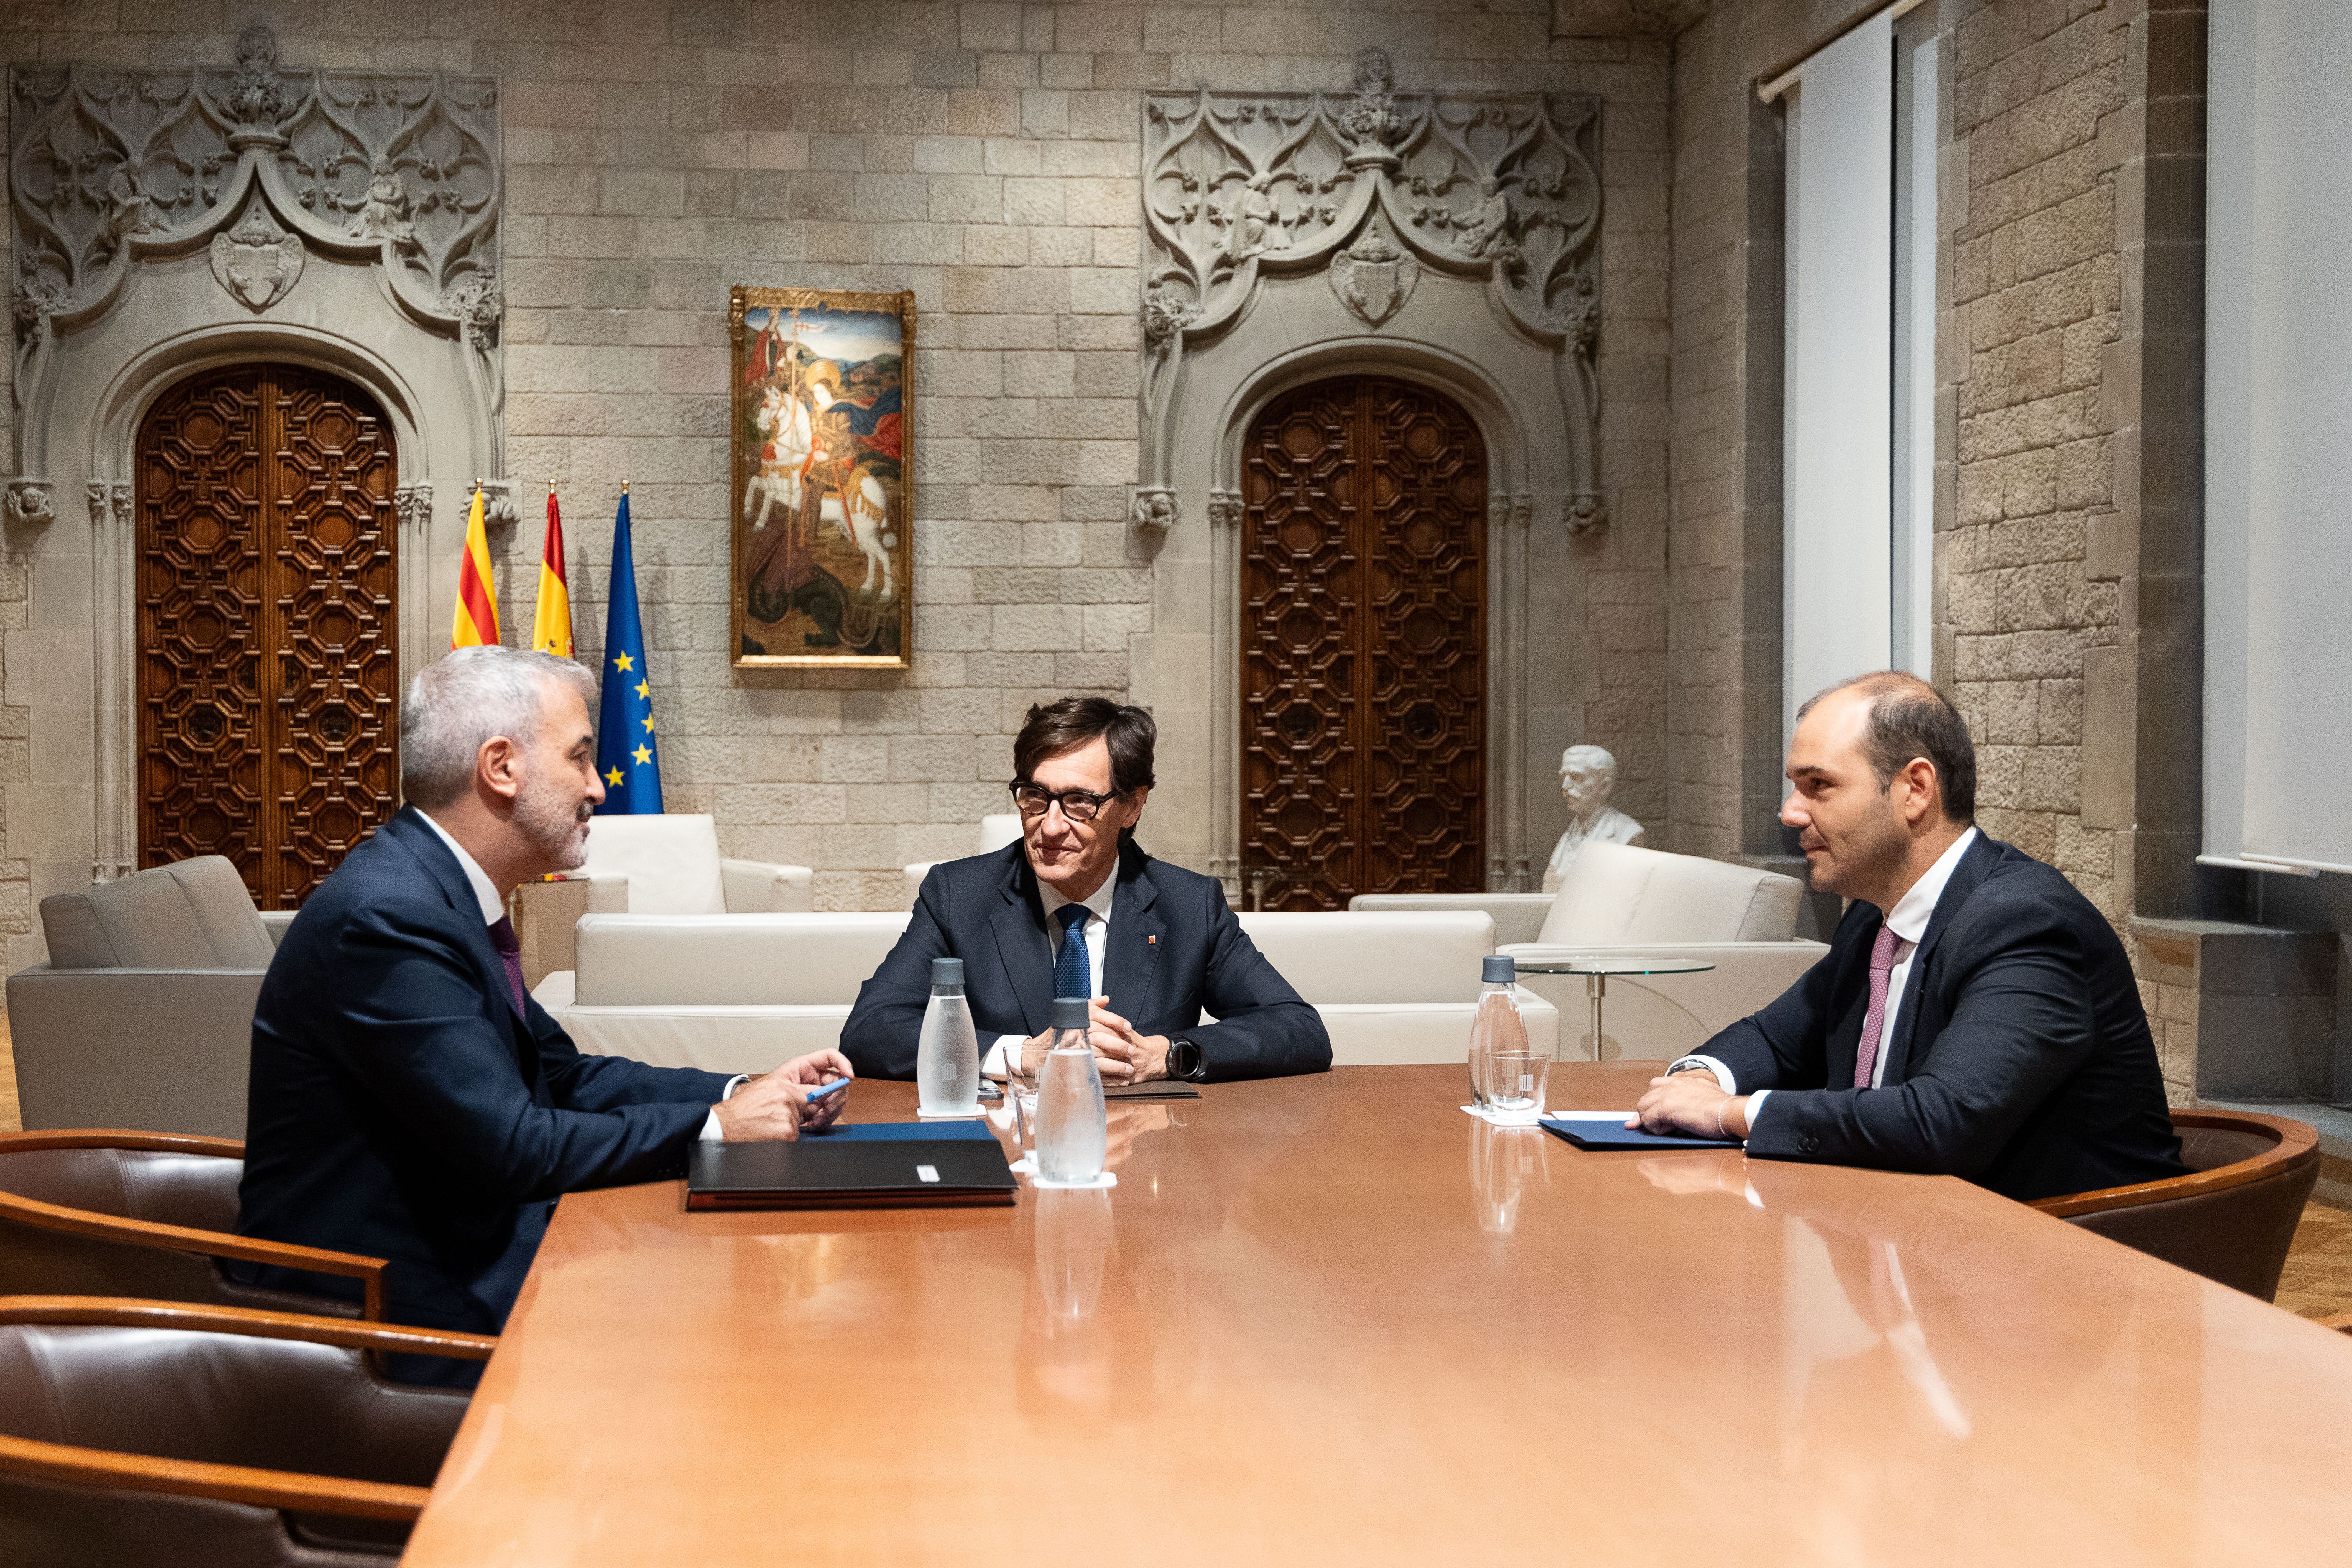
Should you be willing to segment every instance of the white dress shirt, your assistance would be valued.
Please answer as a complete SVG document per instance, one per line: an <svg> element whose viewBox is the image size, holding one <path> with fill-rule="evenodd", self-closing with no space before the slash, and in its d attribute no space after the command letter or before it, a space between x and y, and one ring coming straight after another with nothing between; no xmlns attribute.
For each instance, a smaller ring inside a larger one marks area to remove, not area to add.
<svg viewBox="0 0 2352 1568"><path fill-rule="evenodd" d="M508 916L504 902L495 884L478 864L454 837L428 814L420 810L418 814L439 837L455 857L478 900L485 926L491 926ZM721 1142L722 1136L715 1110L709 1113L699 1135L701 1142ZM737 1088L749 1079L747 1075L736 1075L726 1086L721 1099L731 1098Z"/></svg>
<svg viewBox="0 0 2352 1568"><path fill-rule="evenodd" d="M1857 1041L1857 1058L1865 1046L1877 1045L1871 1088L1883 1087L1888 1058L1883 1044L1894 1037L1912 961L1938 901L1960 859L1979 835L1972 825L1958 837L1899 900L1884 920L1898 939L1888 983L1887 1002L1877 1042ZM1713 1057L1696 1055L1678 1059L1669 1069L1689 1061L1703 1064L1711 1071L1727 1094L1738 1094L1735 1076L1728 1067ZM1751 1135L1772 1090L1757 1090L1748 1099L1746 1112Z"/></svg>
<svg viewBox="0 0 2352 1568"><path fill-rule="evenodd" d="M1089 965L1089 996L1098 998L1107 996L1104 978L1108 920L1117 881L1116 867L1095 891L1082 901L1068 899L1040 879L1039 888L1051 953L1057 961L1066 932L1055 913L1074 901L1083 902L1091 913L1082 921ZM992 1044L982 1068L984 1074L994 1077L1005 1076L1007 1050L1017 1050L1026 1037L1006 1033Z"/></svg>

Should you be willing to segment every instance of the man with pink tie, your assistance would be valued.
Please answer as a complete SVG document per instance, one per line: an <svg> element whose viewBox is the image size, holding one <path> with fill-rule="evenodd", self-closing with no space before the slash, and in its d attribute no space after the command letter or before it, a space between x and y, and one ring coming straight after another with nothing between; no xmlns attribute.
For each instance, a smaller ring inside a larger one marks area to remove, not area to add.
<svg viewBox="0 0 2352 1568"><path fill-rule="evenodd" d="M1743 1138L1750 1154L1959 1175L2021 1201L2184 1173L2151 1037L2129 963L2108 921L2055 869L1980 833L1973 822L1975 757L1965 721L1941 692L1910 674L1882 670L1831 687L1801 708L1785 772L1793 785L1780 819L1798 831L1814 887L1852 900L1826 955L1780 998L1671 1065L1640 1101L1635 1117L1651 1131Z"/></svg>

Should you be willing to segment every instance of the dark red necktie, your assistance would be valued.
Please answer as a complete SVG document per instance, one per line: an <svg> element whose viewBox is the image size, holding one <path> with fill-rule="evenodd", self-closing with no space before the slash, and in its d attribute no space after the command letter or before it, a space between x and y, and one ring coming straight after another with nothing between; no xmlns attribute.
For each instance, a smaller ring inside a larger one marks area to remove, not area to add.
<svg viewBox="0 0 2352 1568"><path fill-rule="evenodd" d="M526 997L519 939L509 918L503 915L488 928L490 940L499 954L508 978L513 1005L520 1016L526 1012Z"/></svg>

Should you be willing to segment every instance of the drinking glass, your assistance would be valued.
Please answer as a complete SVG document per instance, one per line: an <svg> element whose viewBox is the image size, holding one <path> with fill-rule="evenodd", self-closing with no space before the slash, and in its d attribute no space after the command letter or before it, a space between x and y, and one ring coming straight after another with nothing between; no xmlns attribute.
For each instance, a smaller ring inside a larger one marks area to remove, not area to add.
<svg viewBox="0 0 2352 1568"><path fill-rule="evenodd" d="M1026 1040L1006 1050L1007 1092L1013 1104L1016 1129L1024 1156L1031 1159L1034 1167L1037 1131L1036 1121L1040 1082L1050 1050L1050 1038Z"/></svg>
<svg viewBox="0 0 2352 1568"><path fill-rule="evenodd" d="M1522 1047L1516 1049L1491 1049L1486 1054L1486 1105L1499 1118L1517 1122L1533 1122L1539 1118L1544 1108L1551 1056Z"/></svg>

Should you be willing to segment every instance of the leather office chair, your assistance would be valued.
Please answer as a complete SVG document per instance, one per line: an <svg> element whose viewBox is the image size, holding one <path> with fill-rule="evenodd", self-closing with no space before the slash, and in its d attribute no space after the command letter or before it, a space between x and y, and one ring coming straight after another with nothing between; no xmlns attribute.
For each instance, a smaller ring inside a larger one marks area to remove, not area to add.
<svg viewBox="0 0 2352 1568"><path fill-rule="evenodd" d="M2303 1121L2250 1112L2204 1110L2172 1111L2189 1175L2039 1200L2030 1205L2267 1301L2273 1300L2293 1236L2318 1175L2317 1133Z"/></svg>
<svg viewBox="0 0 2352 1568"><path fill-rule="evenodd" d="M186 1568L374 1568L398 1555L468 1404L466 1394L385 1383L367 1363L370 1355L389 1352L486 1359L497 1342L479 1336L215 1307L76 1297L0 1297L0 1560L14 1568L69 1568L169 1563Z"/></svg>
<svg viewBox="0 0 2352 1568"><path fill-rule="evenodd" d="M116 1131L67 1131L0 1134L0 1293L78 1294L149 1298L380 1320L385 1260L235 1236L244 1145L232 1140ZM362 1303L239 1286L221 1275L219 1258L276 1265L359 1280Z"/></svg>

